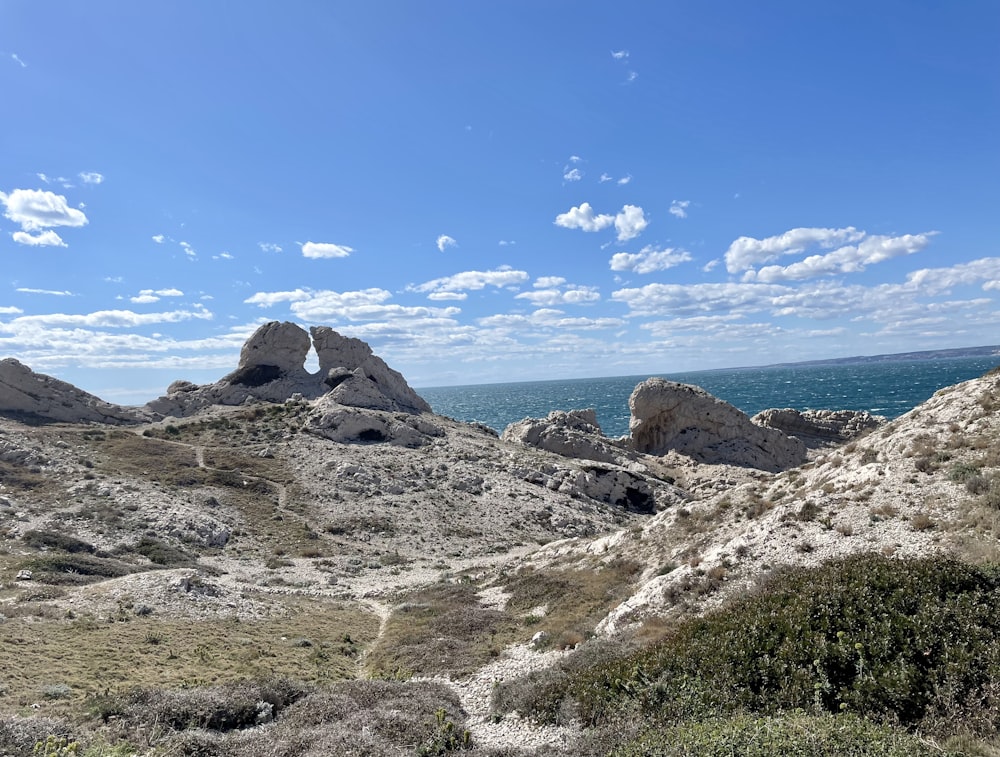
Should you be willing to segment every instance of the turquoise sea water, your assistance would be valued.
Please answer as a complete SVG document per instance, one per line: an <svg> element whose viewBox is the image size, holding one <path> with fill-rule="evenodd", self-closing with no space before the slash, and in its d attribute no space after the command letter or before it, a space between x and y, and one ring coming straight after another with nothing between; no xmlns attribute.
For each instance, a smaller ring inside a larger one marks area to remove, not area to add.
<svg viewBox="0 0 1000 757"><path fill-rule="evenodd" d="M979 357L828 365L808 365L704 371L661 375L670 380L697 385L751 415L768 408L865 410L894 419L929 398L938 389L974 378L999 365L1000 356ZM649 376L636 376L423 388L416 391L430 403L436 413L465 421L479 421L501 432L508 424L529 417L545 417L550 411L594 408L604 433L612 437L628 434L628 398L637 384Z"/></svg>

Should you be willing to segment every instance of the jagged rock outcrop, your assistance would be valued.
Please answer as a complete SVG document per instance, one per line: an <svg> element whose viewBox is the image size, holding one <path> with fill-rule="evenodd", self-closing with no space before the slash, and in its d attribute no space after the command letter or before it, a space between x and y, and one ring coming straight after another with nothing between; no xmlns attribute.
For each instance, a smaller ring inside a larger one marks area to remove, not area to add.
<svg viewBox="0 0 1000 757"><path fill-rule="evenodd" d="M130 424L150 420L149 414L140 409L125 407L106 402L68 383L47 375L37 373L13 358L0 360L0 414L16 417L54 422L80 423L91 422L114 424Z"/></svg>
<svg viewBox="0 0 1000 757"><path fill-rule="evenodd" d="M887 421L886 417L874 415L866 411L838 410L814 410L800 411L788 408L782 409L767 409L752 417L752 423L777 430L800 439L810 448L835 445L847 442L884 425Z"/></svg>
<svg viewBox="0 0 1000 757"><path fill-rule="evenodd" d="M296 324L288 322L270 322L260 327L243 346L238 368L214 384L199 386L182 381L171 383L166 395L148 403L147 409L162 416L187 417L211 405L239 405L251 400L282 402L296 395L309 400L325 396L340 405L391 412L416 413L430 412L431 408L406 382L402 375L390 368L361 340L345 337L328 327L313 327L310 334ZM304 366L311 345L316 349L320 370L314 374L307 371Z"/></svg>
<svg viewBox="0 0 1000 757"><path fill-rule="evenodd" d="M656 378L650 378L640 383L630 396L630 445L637 452L656 455L676 451L703 463L728 464L778 472L805 462L807 450L805 443L780 431L754 424L746 414L700 388Z"/></svg>
<svg viewBox="0 0 1000 757"><path fill-rule="evenodd" d="M593 409L567 411L553 411L544 419L526 418L507 426L501 436L503 440L541 449L566 457L610 463L616 463L629 456L631 452L622 445L604 436Z"/></svg>
<svg viewBox="0 0 1000 757"><path fill-rule="evenodd" d="M429 419L418 414L404 413L391 413L377 410L348 407L328 396L319 400L309 421L308 430L314 434L340 443L386 443L409 448L419 447L444 434L444 430Z"/></svg>

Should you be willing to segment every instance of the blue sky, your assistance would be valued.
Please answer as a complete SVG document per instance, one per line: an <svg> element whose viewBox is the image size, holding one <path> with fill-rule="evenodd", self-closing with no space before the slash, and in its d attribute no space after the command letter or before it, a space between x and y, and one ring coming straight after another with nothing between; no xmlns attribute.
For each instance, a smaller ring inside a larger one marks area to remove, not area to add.
<svg viewBox="0 0 1000 757"><path fill-rule="evenodd" d="M11 357L115 401L138 404L161 394L172 379L211 382L235 367L243 340L270 319L326 325L366 341L415 386L671 372L1000 342L1000 52L1000 2L565 2L244 0L240 3L2 0L0 12L0 357Z"/></svg>

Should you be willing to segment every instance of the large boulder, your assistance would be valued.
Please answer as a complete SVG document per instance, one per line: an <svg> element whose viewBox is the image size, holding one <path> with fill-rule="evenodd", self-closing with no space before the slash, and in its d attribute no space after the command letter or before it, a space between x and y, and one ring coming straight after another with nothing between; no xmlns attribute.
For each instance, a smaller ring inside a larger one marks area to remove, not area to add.
<svg viewBox="0 0 1000 757"><path fill-rule="evenodd" d="M629 398L630 418L630 446L638 452L655 455L676 451L703 463L728 464L771 471L778 471L797 466L806 461L807 447L801 440L774 429L755 425L746 414L698 387L651 377L640 383Z"/></svg>
<svg viewBox="0 0 1000 757"><path fill-rule="evenodd" d="M810 448L835 445L847 442L876 429L888 422L884 416L874 415L866 411L838 410L814 410L800 411L795 409L785 408L783 409L768 409L760 412L751 419L755 424L780 431L784 433L801 439Z"/></svg>
<svg viewBox="0 0 1000 757"><path fill-rule="evenodd" d="M142 410L109 403L68 383L47 375L37 373L13 358L0 360L0 414L31 420L74 423L93 422L116 424L131 424L150 420L150 415Z"/></svg>
<svg viewBox="0 0 1000 757"><path fill-rule="evenodd" d="M611 463L616 463L629 454L628 450L604 436L593 409L567 411L552 411L545 419L527 418L508 425L500 437L505 441L542 449L565 457Z"/></svg>

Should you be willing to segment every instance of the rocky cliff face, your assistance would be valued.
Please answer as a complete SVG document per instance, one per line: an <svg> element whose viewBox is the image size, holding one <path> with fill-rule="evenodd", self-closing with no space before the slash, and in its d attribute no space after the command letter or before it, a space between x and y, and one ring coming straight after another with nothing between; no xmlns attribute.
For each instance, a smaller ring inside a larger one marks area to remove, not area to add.
<svg viewBox="0 0 1000 757"><path fill-rule="evenodd" d="M798 437L810 448L827 446L845 443L882 426L888 421L885 417L873 415L865 411L837 410L815 410L801 411L787 408L785 409L767 409L752 417L752 422L758 425L778 430L788 435Z"/></svg>
<svg viewBox="0 0 1000 757"><path fill-rule="evenodd" d="M737 465L772 471L784 470L805 462L807 449L803 442L778 430L757 425L744 413L700 388L651 377L638 385L630 397L630 444L638 452L655 455L676 451L703 463Z"/></svg>
<svg viewBox="0 0 1000 757"><path fill-rule="evenodd" d="M0 414L31 420L74 423L95 422L113 424L128 424L150 420L150 415L140 409L124 407L106 402L68 383L34 371L12 358L0 360Z"/></svg>

